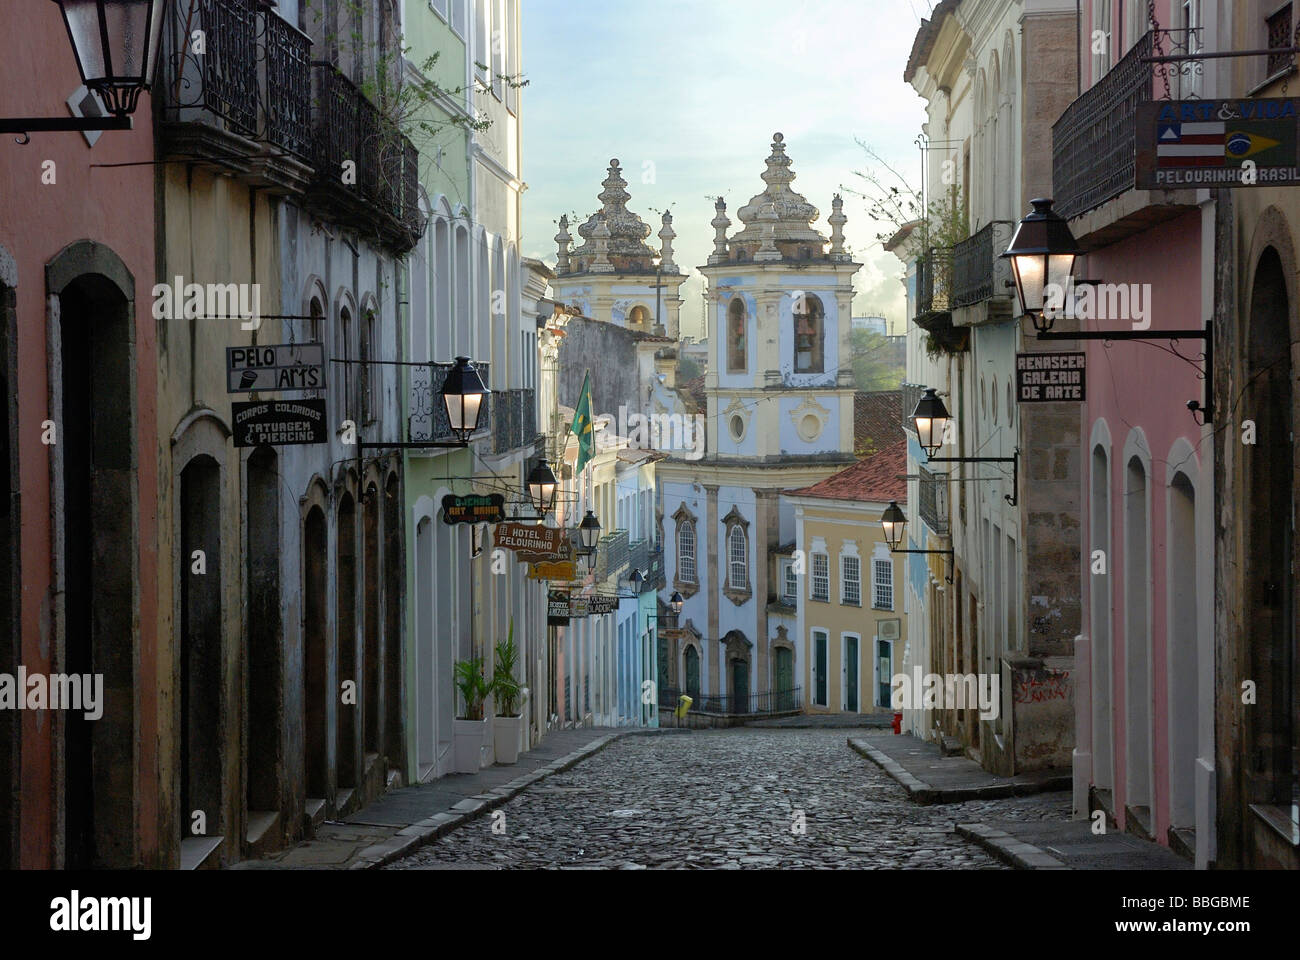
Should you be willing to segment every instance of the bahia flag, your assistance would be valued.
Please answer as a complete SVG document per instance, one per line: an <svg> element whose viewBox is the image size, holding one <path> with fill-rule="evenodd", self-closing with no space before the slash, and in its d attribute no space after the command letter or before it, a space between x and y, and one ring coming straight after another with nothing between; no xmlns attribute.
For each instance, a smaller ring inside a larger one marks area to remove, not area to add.
<svg viewBox="0 0 1300 960"><path fill-rule="evenodd" d="M584 376L584 381L577 404L571 430L579 439L579 449L574 473L579 475L594 455L594 440L589 377L589 369Z"/></svg>

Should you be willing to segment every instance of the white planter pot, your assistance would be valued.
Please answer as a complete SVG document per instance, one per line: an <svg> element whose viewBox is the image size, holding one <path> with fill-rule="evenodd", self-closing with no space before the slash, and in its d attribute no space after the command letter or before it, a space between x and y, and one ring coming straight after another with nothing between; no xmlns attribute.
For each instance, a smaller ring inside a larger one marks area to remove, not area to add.
<svg viewBox="0 0 1300 960"><path fill-rule="evenodd" d="M480 769L482 750L487 732L487 720L466 720L458 718L454 720L454 739L455 773L476 773Z"/></svg>
<svg viewBox="0 0 1300 960"><path fill-rule="evenodd" d="M496 762L502 764L513 764L517 762L519 753L523 719L521 715L512 717L494 717L493 726Z"/></svg>

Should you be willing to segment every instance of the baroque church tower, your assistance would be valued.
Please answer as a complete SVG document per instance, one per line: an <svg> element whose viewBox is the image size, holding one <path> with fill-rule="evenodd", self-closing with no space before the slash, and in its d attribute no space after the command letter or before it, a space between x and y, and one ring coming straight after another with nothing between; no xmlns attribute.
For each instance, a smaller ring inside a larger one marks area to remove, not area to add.
<svg viewBox="0 0 1300 960"><path fill-rule="evenodd" d="M666 582L660 597L666 602L675 591L685 599L676 630L661 632L661 685L696 695L729 697L744 705L750 696L786 687L803 657L774 607L779 597L775 556L792 551L796 525L793 508L781 492L810 485L854 462L853 384L850 365L852 278L860 266L844 249L842 198L833 197L829 238L812 226L820 211L790 187L795 178L782 133L775 133L762 177L766 187L736 212L742 228L729 237L725 200L716 201L714 252L700 269L707 279L710 340L706 381L707 435L705 459L691 463L672 456L658 464Z"/></svg>

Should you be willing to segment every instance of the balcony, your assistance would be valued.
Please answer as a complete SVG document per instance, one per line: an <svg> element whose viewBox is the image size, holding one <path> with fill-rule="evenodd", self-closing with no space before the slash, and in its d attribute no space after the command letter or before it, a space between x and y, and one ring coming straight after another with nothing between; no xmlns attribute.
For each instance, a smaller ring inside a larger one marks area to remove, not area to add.
<svg viewBox="0 0 1300 960"><path fill-rule="evenodd" d="M954 328L951 307L951 296L953 280L953 249L949 247L932 247L917 262L917 305L914 323L929 334L930 342L936 349L950 353L962 352L968 347L969 332L963 329Z"/></svg>
<svg viewBox="0 0 1300 960"><path fill-rule="evenodd" d="M934 474L923 467L919 467L920 480L918 486L918 513L922 521L938 536L948 536L950 532L949 521L947 476Z"/></svg>
<svg viewBox="0 0 1300 960"><path fill-rule="evenodd" d="M630 569L638 570L646 577L645 588L649 589L652 584L652 578L648 575L650 571L651 544L649 540L641 539L629 542L629 563Z"/></svg>
<svg viewBox="0 0 1300 960"><path fill-rule="evenodd" d="M1010 243L1014 225L1009 221L991 221L969 238L955 245L952 254L952 275L950 304L954 311L962 310L963 314L953 319L955 323L962 325L990 320L1007 320L1012 316L1010 291L1012 280L1008 262L999 256Z"/></svg>
<svg viewBox="0 0 1300 960"><path fill-rule="evenodd" d="M408 418L407 440L412 443L431 442L445 442L454 440L444 404L441 399L441 390L454 363L430 363L408 367L410 374L408 408L411 412ZM477 429L470 439L479 439L492 435L494 395L488 398L481 412ZM490 363L475 363L485 383L489 382Z"/></svg>
<svg viewBox="0 0 1300 960"><path fill-rule="evenodd" d="M531 446L536 439L536 398L534 389L505 390L493 392L493 406L494 412L492 453L498 455Z"/></svg>
<svg viewBox="0 0 1300 960"><path fill-rule="evenodd" d="M278 192L303 190L310 175L310 39L274 12L248 0L175 0L167 5L156 96L161 106L160 148L164 156L189 159L225 173L234 173L249 183ZM195 50L193 37L202 36L202 52Z"/></svg>
<svg viewBox="0 0 1300 960"><path fill-rule="evenodd" d="M326 216L360 228L399 256L415 246L423 230L418 208L418 153L410 142L352 82L328 62L312 62L313 134L311 156L315 174L308 191L308 202Z"/></svg>
<svg viewBox="0 0 1300 960"><path fill-rule="evenodd" d="M903 382L901 388L902 404L901 408L902 422L904 429L909 431L915 436L916 430L912 415L926 388L922 385Z"/></svg>
<svg viewBox="0 0 1300 960"><path fill-rule="evenodd" d="M616 530L600 538L598 547L595 577L598 583L615 576L622 576L629 563L629 545L628 530Z"/></svg>
<svg viewBox="0 0 1300 960"><path fill-rule="evenodd" d="M1070 104L1053 126L1053 188L1056 211L1069 220L1083 219L1070 225L1084 249L1097 249L1184 213L1195 206L1195 190L1136 191L1137 105L1153 98L1157 74L1153 64L1141 62L1158 50L1177 53L1200 39L1186 37L1187 31L1149 31L1100 81ZM1168 70L1160 75L1164 95L1172 97L1171 78L1183 86L1180 73L1174 76ZM1187 70L1200 65L1194 61L1184 64Z"/></svg>

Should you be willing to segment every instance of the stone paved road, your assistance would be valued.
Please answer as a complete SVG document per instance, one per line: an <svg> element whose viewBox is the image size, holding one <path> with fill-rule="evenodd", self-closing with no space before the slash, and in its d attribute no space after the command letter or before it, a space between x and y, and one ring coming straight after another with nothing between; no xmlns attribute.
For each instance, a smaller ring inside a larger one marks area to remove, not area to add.
<svg viewBox="0 0 1300 960"><path fill-rule="evenodd" d="M847 748L845 730L736 729L622 738L567 772L552 776L503 806L505 833L492 834L492 814L476 820L385 869L512 868L914 868L1003 869L1002 865L952 831L955 824L993 819L1036 820L1068 818L1070 794L1062 792L1007 799L921 807L908 801L902 788L875 765ZM806 834L798 835L792 829L796 809L805 812Z"/></svg>

